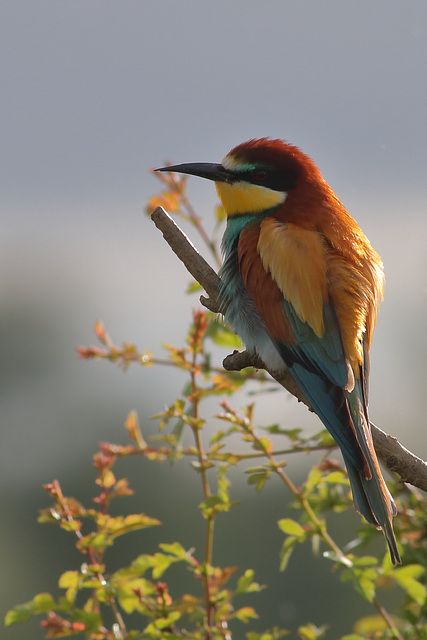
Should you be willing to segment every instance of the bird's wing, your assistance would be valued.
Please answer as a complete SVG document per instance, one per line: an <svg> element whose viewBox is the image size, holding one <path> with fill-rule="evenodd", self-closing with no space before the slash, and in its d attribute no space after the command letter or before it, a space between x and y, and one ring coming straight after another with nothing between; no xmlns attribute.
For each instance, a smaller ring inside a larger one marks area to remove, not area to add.
<svg viewBox="0 0 427 640"><path fill-rule="evenodd" d="M357 442L344 391L353 389L354 377L343 347L339 323L332 304L328 298L325 267L323 240L319 234L299 229L294 225L286 224L266 218L261 224L244 229L240 234L238 250L241 277L273 342L312 406L340 446L356 467L363 468L364 460Z"/></svg>
<svg viewBox="0 0 427 640"><path fill-rule="evenodd" d="M356 509L373 525L382 529L388 543L393 563L401 562L392 526L392 518L396 511L396 507L382 477L373 445L367 410L368 350L364 324L357 326L358 332L350 336L351 340L345 343L346 327L342 329L332 300L341 302L342 298L328 294L332 274L326 270L327 247L321 235L268 217L256 225L247 225L240 234L238 247L239 267L242 279L269 334L278 351L313 408L340 447L347 467ZM350 272L348 281L342 277L340 282L340 295L351 297L354 285ZM359 310L347 299L343 306L356 316ZM353 365L347 354L353 345ZM353 296L353 304L357 308L357 297ZM358 351L359 335L363 342Z"/></svg>

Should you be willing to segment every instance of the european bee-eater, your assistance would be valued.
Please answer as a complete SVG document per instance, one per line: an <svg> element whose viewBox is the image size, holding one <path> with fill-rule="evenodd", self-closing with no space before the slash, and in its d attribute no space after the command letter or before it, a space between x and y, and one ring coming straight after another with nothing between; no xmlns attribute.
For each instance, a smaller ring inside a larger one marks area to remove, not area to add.
<svg viewBox="0 0 427 640"><path fill-rule="evenodd" d="M227 224L222 241L224 261L220 271L220 294L226 319L249 349L258 354L270 370L279 374L287 367L317 414L340 447L348 471L355 507L371 525L383 529L393 563L401 562L392 526L392 518L396 513L396 506L382 476L372 441L368 410L369 349L383 287L383 267L381 259L357 224L325 181L315 163L296 147L283 141L263 138L248 141L233 148L219 164L193 163L164 167L158 170L193 175L213 180L227 216Z"/></svg>

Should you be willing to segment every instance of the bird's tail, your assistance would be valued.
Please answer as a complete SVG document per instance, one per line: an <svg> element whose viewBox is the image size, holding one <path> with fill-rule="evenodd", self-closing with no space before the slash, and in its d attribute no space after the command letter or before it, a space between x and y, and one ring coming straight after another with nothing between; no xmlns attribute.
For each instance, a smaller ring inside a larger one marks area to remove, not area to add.
<svg viewBox="0 0 427 640"><path fill-rule="evenodd" d="M373 444L370 424L356 387L352 392L346 393L351 416L355 430L356 437L364 458L365 463L363 469L356 467L353 461L348 458L343 450L344 460L347 468L355 506L358 512L371 524L377 528L382 530L388 544L393 564L402 563L398 550L391 519L397 514L396 506L383 478Z"/></svg>

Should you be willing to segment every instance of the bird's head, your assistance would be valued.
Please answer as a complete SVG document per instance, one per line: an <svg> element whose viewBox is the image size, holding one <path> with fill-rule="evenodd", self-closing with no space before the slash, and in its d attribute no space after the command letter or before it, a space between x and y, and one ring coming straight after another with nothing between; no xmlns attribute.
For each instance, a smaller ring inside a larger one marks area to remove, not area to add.
<svg viewBox="0 0 427 640"><path fill-rule="evenodd" d="M323 180L314 162L297 148L281 140L262 138L248 141L237 146L228 153L219 164L207 163L192 163L168 166L156 170L189 174L209 179L215 182L216 188L227 215L254 214L276 209L283 204L290 192L296 189L301 182L311 179Z"/></svg>

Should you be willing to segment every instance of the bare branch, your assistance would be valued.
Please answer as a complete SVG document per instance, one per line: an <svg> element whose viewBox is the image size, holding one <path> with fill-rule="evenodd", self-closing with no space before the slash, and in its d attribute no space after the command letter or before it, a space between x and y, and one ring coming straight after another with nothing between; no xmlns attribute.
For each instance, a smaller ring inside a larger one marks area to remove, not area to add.
<svg viewBox="0 0 427 640"><path fill-rule="evenodd" d="M228 371L239 371L244 368L251 366L257 369L264 369L282 386L300 402L304 403L310 411L313 411L308 401L290 373L291 372L287 371L278 376L276 372L270 370L256 353L245 350L246 351L240 352L236 351L225 358L223 362L224 368Z"/></svg>
<svg viewBox="0 0 427 640"><path fill-rule="evenodd" d="M402 481L408 483L427 492L427 463L404 447L395 437L387 434L372 423L371 423L374 445L378 456L386 465L389 470L397 473Z"/></svg>
<svg viewBox="0 0 427 640"><path fill-rule="evenodd" d="M216 273L198 252L187 237L162 207L156 207L151 216L153 221L163 234L166 241L191 274L207 292L208 298L201 296L200 301L205 307L214 312L219 312L220 307L219 294L219 287L220 279ZM388 469L398 474L402 480L427 492L427 463L409 451L394 437L387 434L371 423L373 439L377 455L386 465ZM311 406L289 372L279 377L274 372L269 370L256 354L248 351L236 352L224 358L223 367L229 371L238 371L249 366L259 369L265 369L284 388L312 411Z"/></svg>
<svg viewBox="0 0 427 640"><path fill-rule="evenodd" d="M162 233L165 239L179 259L183 262L185 266L190 273L202 286L211 298L213 298L212 305L219 304L217 301L220 279L216 273L204 259L197 250L186 235L162 207L157 207L151 215L151 217L156 226ZM219 309L210 309L216 311Z"/></svg>

